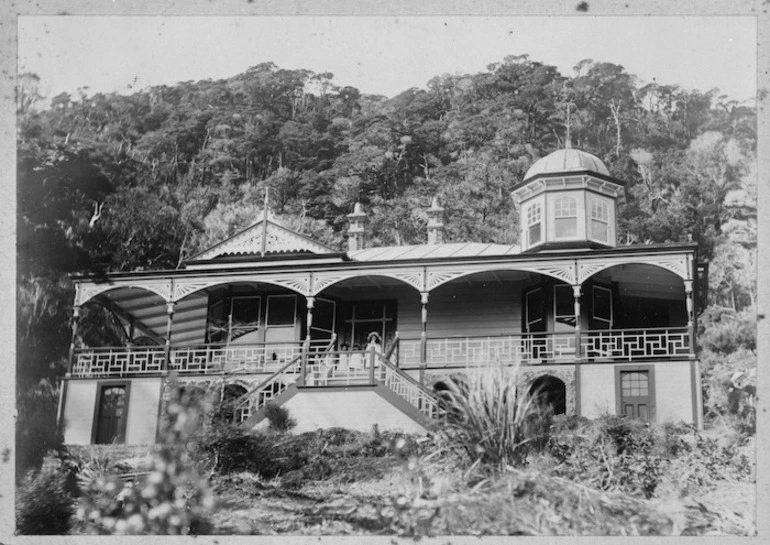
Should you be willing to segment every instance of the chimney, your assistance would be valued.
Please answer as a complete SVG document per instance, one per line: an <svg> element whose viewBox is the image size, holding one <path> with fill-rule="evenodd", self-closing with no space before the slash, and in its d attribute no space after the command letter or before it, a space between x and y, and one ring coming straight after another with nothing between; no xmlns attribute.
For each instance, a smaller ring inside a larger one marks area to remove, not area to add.
<svg viewBox="0 0 770 545"><path fill-rule="evenodd" d="M434 245L437 244L443 244L445 241L445 233L443 219L444 208L439 207L438 198L434 196L431 206L427 211L428 217L428 223L427 227L428 231L428 244Z"/></svg>
<svg viewBox="0 0 770 545"><path fill-rule="evenodd" d="M350 223L348 230L348 251L350 252L364 249L365 243L365 225L367 217L360 202L356 202L352 214L346 215Z"/></svg>

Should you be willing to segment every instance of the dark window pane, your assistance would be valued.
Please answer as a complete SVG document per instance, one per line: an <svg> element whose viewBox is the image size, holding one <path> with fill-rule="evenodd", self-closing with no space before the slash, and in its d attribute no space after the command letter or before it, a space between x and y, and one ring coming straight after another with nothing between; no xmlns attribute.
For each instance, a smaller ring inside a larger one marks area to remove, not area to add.
<svg viewBox="0 0 770 545"><path fill-rule="evenodd" d="M606 289L598 287L594 287L593 292L593 313L594 317L607 321L611 321L612 316L611 307L611 292Z"/></svg>
<svg viewBox="0 0 770 545"><path fill-rule="evenodd" d="M294 296L282 296L278 297L269 297L268 302L269 306L268 310L267 323L268 326L281 326L294 325L295 321L296 301Z"/></svg>

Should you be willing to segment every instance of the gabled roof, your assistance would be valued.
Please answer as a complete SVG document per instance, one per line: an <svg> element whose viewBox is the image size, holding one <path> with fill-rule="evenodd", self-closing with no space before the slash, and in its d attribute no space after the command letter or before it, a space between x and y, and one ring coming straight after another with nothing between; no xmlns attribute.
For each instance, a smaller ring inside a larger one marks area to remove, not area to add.
<svg viewBox="0 0 770 545"><path fill-rule="evenodd" d="M279 224L268 214L267 218L262 217L253 224L219 243L191 257L189 261L210 260L224 256L249 255L260 256L268 254L310 253L317 254L338 253L334 249L313 240L308 237Z"/></svg>

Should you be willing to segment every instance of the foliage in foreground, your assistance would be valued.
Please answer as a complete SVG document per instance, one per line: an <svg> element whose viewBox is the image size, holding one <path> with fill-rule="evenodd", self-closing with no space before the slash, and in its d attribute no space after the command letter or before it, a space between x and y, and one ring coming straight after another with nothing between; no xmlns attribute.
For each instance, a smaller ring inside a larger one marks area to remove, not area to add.
<svg viewBox="0 0 770 545"><path fill-rule="evenodd" d="M224 425L209 429L192 445L191 456L200 465L220 476L248 472L258 475L265 480L281 476L285 485L298 486L307 481L328 479L338 471L344 471L345 461L353 459L381 458L396 450L403 452L418 448L413 439L398 433L382 433L375 429L374 433L364 433L338 428L332 428L294 435L281 435L269 433L251 433L236 425Z"/></svg>
<svg viewBox="0 0 770 545"><path fill-rule="evenodd" d="M86 533L105 534L144 534L167 535L203 534L212 532L209 517L214 505L214 498L206 480L200 477L184 460L184 443L197 430L199 420L206 411L188 395L181 394L177 389L176 396L168 406L169 424L164 433L165 441L154 453L152 469L147 478L132 485L125 484L115 475L96 473L82 485L78 516Z"/></svg>
<svg viewBox="0 0 770 545"><path fill-rule="evenodd" d="M607 416L594 420L578 417L560 418L556 420L548 451L556 464L552 469L555 475L602 490L619 490L636 497L655 498L661 485L687 493L707 487L717 481L745 480L751 472L748 458L742 453L740 441L729 440L720 444L685 425L656 425L636 420L613 416Z"/></svg>
<svg viewBox="0 0 770 545"><path fill-rule="evenodd" d="M28 535L47 535L66 534L71 526L71 519L75 509L72 496L67 489L65 475L53 467L44 467L39 471L28 473L18 487L16 501L16 524L18 533Z"/></svg>
<svg viewBox="0 0 770 545"><path fill-rule="evenodd" d="M544 450L550 432L551 412L539 403L536 396L531 396L519 389L519 367L515 366L510 368L496 367L481 372L468 374L468 384L459 385L450 381L446 396L449 413L442 429L450 446L464 452L469 459L499 468L524 464L528 455Z"/></svg>

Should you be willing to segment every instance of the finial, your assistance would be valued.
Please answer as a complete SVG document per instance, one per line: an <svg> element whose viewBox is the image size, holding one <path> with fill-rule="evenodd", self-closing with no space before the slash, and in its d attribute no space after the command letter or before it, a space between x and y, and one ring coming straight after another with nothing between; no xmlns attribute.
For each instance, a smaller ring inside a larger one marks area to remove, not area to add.
<svg viewBox="0 0 770 545"><path fill-rule="evenodd" d="M571 106L572 104L568 102L567 105L566 126L565 149L569 149L572 147L571 140L571 119L570 115L571 111Z"/></svg>

